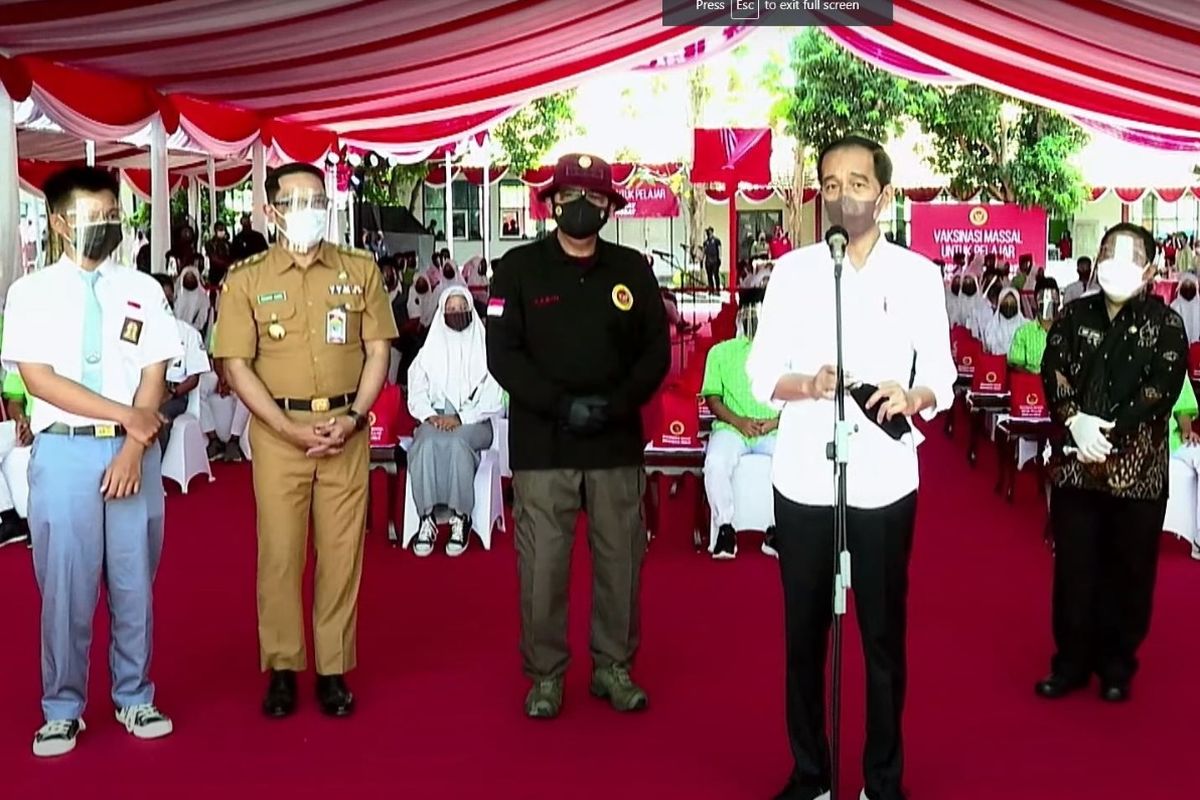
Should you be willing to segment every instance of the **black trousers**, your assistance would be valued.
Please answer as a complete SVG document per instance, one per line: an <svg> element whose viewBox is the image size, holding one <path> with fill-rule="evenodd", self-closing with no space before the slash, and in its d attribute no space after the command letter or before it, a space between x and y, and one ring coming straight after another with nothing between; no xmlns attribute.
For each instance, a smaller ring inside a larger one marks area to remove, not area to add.
<svg viewBox="0 0 1200 800"><path fill-rule="evenodd" d="M705 265L707 280L707 285L710 290L717 291L721 290L721 266L719 261L715 263L709 263Z"/></svg>
<svg viewBox="0 0 1200 800"><path fill-rule="evenodd" d="M867 695L867 726L863 765L866 788L871 800L902 800L902 714L906 684L906 638L908 569L913 537L917 496L915 492L882 509L848 509L847 530L851 559L852 593L866 661ZM786 679L787 722L794 763L793 780L802 791L829 788L831 768L825 709L826 658L833 608L833 507L802 506L775 493L777 541L785 605L787 674Z"/></svg>
<svg viewBox="0 0 1200 800"><path fill-rule="evenodd" d="M1131 679L1137 668L1136 651L1148 633L1166 499L1140 500L1117 498L1102 492L1055 487L1051 499L1051 521L1055 547L1052 624L1057 651L1052 662L1053 671L1072 680L1082 680L1094 672L1104 682L1123 683Z"/></svg>

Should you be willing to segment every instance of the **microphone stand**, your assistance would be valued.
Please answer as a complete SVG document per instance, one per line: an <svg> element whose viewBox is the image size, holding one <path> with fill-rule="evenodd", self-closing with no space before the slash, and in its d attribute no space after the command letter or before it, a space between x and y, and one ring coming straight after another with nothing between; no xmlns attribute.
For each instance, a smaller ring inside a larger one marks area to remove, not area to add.
<svg viewBox="0 0 1200 800"><path fill-rule="evenodd" d="M831 779L830 800L839 800L841 689L843 634L843 618L846 612L847 593L851 586L851 561L847 537L847 475L849 439L854 430L845 417L845 383L843 343L842 276L844 257L844 251L834 254L836 341L836 386L834 398L836 415L833 440L826 445L826 457L833 462L835 490L833 553L834 563L830 728Z"/></svg>

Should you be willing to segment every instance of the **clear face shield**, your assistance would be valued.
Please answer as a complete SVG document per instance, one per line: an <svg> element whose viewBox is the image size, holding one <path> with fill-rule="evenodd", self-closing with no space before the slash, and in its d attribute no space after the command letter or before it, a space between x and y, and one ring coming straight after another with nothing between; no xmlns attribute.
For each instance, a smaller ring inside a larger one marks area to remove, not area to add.
<svg viewBox="0 0 1200 800"><path fill-rule="evenodd" d="M757 331L759 314L757 305L751 305L739 310L736 318L736 322L738 335L753 341Z"/></svg>
<svg viewBox="0 0 1200 800"><path fill-rule="evenodd" d="M305 187L291 189L281 189L273 204L274 214L278 232L283 236L287 247L294 252L309 252L323 240L327 232L330 207L330 201L323 189L318 190Z"/></svg>
<svg viewBox="0 0 1200 800"><path fill-rule="evenodd" d="M119 246L123 237L123 215L114 198L111 203L102 196L77 197L73 206L56 215L62 221L58 233L73 250L75 261L87 260L102 262L111 256Z"/></svg>

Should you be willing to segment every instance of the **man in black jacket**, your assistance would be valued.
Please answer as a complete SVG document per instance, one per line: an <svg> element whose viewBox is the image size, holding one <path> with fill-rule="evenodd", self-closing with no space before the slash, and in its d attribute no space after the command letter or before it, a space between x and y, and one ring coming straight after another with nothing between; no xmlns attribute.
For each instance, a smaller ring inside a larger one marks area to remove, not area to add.
<svg viewBox="0 0 1200 800"><path fill-rule="evenodd" d="M563 157L540 198L551 202L557 230L545 239L510 250L496 266L487 311L488 362L492 374L510 395L510 459L514 474L516 537L521 587L522 651L525 672L534 683L524 706L529 717L552 718L559 713L569 653L566 643L568 579L576 518L586 496L593 579L591 652L593 660L592 693L608 700L620 712L643 709L647 694L630 680L629 669L639 641L639 573L647 542L640 512L644 483L641 408L654 394L668 371L670 358L668 327L656 280L638 251L601 240L598 231L625 200L613 187L610 166L598 158L577 154Z"/></svg>

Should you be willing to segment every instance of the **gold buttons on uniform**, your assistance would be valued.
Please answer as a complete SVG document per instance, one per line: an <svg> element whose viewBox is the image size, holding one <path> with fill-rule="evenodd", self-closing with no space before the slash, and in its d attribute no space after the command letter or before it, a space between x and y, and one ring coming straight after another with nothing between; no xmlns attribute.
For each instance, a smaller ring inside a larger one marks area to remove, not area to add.
<svg viewBox="0 0 1200 800"><path fill-rule="evenodd" d="M338 273L337 277L339 281L346 281L349 277L347 272L343 269Z"/></svg>

